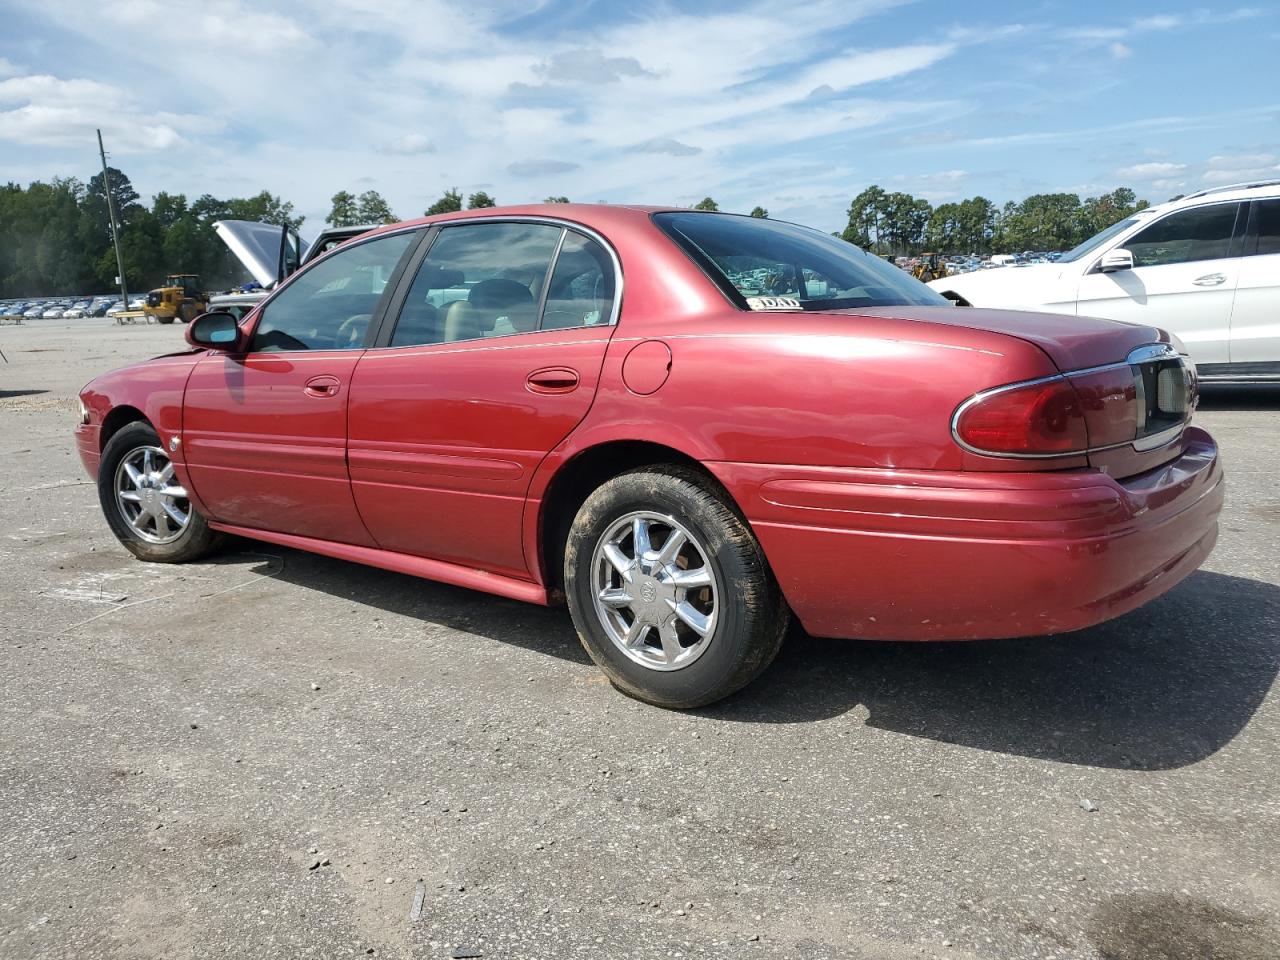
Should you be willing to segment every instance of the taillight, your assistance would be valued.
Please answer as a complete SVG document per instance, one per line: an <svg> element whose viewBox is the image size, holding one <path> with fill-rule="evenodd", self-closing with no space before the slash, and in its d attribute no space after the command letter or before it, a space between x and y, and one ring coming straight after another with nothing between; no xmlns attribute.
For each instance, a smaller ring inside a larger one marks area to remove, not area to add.
<svg viewBox="0 0 1280 960"><path fill-rule="evenodd" d="M971 452L990 456L1051 457L1083 454L1131 444L1137 452L1152 450L1178 439L1196 404L1196 373L1173 348L1163 343L1134 348L1125 361L985 391L963 402L952 417L952 433L959 444Z"/></svg>
<svg viewBox="0 0 1280 960"><path fill-rule="evenodd" d="M1068 381L1060 376L1042 381L1000 389L977 395L960 406L953 420L953 432L958 441L972 452L991 455L1052 456L1084 452L1090 446L1082 400Z"/></svg>
<svg viewBox="0 0 1280 960"><path fill-rule="evenodd" d="M1138 387L1132 370L1127 364L1070 376L1070 382L1080 398L1085 415L1089 444L1093 448L1117 445L1132 441L1138 433L1139 421Z"/></svg>

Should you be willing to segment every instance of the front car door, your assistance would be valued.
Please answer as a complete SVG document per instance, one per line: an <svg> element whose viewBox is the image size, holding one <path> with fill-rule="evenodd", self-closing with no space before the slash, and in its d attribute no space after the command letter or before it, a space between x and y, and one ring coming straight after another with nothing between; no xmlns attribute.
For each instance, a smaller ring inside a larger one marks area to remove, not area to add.
<svg viewBox="0 0 1280 960"><path fill-rule="evenodd" d="M387 305L400 264L407 260L422 231L405 231L380 236L338 251L296 276L261 307L248 351L242 355L212 354L197 362L186 386L183 416L183 436L188 480L215 520L228 524L346 543L374 545L352 501L345 451L349 386L374 320Z"/></svg>
<svg viewBox="0 0 1280 960"><path fill-rule="evenodd" d="M1249 368L1240 372L1250 375L1280 378L1280 197L1253 201L1250 205L1250 224L1241 261L1231 322L1230 360L1232 365L1245 364Z"/></svg>
<svg viewBox="0 0 1280 960"><path fill-rule="evenodd" d="M348 455L355 503L378 544L383 548L522 578L531 576L522 548L522 518L528 486L539 463L582 420L591 405L619 303L621 277L614 257L601 239L560 223L489 220L442 226L412 279L407 274L400 288L409 287L397 317L389 317L378 347L367 351L355 368L349 411Z"/></svg>
<svg viewBox="0 0 1280 960"><path fill-rule="evenodd" d="M1082 276L1078 290L1077 313L1151 325L1166 329L1180 337L1197 363L1224 362L1228 359L1232 302L1241 262L1235 237L1242 238L1244 222L1239 201L1207 204L1175 211L1151 223L1111 249L1127 249L1133 254L1134 268L1104 273L1095 265Z"/></svg>

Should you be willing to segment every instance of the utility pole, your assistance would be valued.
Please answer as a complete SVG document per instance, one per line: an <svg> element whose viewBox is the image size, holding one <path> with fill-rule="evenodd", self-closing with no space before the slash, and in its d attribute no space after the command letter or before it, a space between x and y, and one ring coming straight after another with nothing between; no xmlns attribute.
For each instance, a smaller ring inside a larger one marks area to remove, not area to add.
<svg viewBox="0 0 1280 960"><path fill-rule="evenodd" d="M122 301L122 309L129 310L129 302L123 260L120 243L119 229L112 190L109 178L107 163L100 129L97 129L97 135L104 179L104 191L106 195L113 241L118 267L118 279Z"/></svg>

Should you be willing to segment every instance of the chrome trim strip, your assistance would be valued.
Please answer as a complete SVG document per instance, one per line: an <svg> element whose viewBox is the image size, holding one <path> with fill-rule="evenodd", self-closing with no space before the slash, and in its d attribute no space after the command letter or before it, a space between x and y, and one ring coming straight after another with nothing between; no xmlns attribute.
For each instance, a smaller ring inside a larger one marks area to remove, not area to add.
<svg viewBox="0 0 1280 960"><path fill-rule="evenodd" d="M1185 420L1178 424L1161 432L1143 438L1135 439L1131 444L1134 449L1139 452L1149 452L1167 444L1178 438L1184 431L1187 421Z"/></svg>
<svg viewBox="0 0 1280 960"><path fill-rule="evenodd" d="M1119 368L1128 368L1141 363L1176 358L1182 359L1185 367L1186 359L1170 344L1161 343L1140 346L1130 351L1124 362L1111 363L1008 384L978 392L960 403L951 417L950 426L953 439L962 449L979 456L1008 459L1043 460L1083 456L1129 446L1138 452L1149 452L1174 441L1180 437L1190 421L1190 415L1176 426L1150 436L1108 445L1090 447L1075 451L1048 453L1010 453L989 451L974 447L963 440L958 433L958 420L970 407L991 397L1009 391L1059 380L1069 381L1073 378Z"/></svg>
<svg viewBox="0 0 1280 960"><path fill-rule="evenodd" d="M1135 348L1127 355L1125 364L1132 365L1160 360L1174 359L1181 356L1171 344L1162 343L1140 346Z"/></svg>

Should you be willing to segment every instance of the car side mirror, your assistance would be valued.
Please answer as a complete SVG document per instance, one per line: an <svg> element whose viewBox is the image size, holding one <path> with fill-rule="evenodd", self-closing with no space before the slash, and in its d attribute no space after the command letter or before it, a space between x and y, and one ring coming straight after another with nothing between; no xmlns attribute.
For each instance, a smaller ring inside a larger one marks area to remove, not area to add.
<svg viewBox="0 0 1280 960"><path fill-rule="evenodd" d="M1109 273L1124 270L1133 269L1135 265L1132 253L1128 249L1118 248L1112 250L1103 256L1099 262L1098 268L1101 273Z"/></svg>
<svg viewBox="0 0 1280 960"><path fill-rule="evenodd" d="M202 314L194 319L187 327L185 334L187 342L196 347L235 353L241 341L241 332L236 319L232 314L224 311L215 311Z"/></svg>

